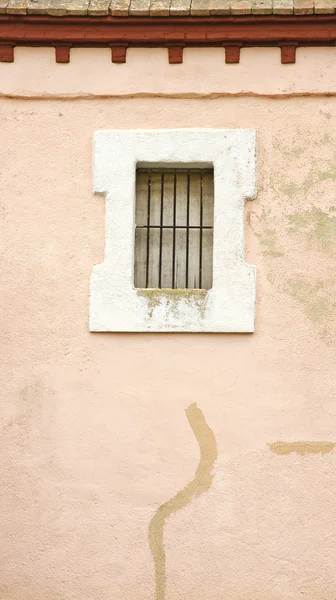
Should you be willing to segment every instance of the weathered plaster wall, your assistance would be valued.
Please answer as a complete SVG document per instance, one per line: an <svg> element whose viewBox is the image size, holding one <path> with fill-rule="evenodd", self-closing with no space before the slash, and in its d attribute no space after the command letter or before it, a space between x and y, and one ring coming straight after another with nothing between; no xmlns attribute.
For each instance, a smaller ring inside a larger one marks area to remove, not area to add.
<svg viewBox="0 0 336 600"><path fill-rule="evenodd" d="M2 600L164 600L206 600L335 600L335 564L336 470L335 431L336 239L335 99L321 96L317 98L272 98L166 99L26 100L4 99L0 101L2 158L0 173L2 229L1 376L1 471L0 504L1 532L0 596ZM246 261L257 266L256 332L252 334L90 334L88 330L88 289L92 265L103 259L104 198L92 195L91 144L93 130L120 127L244 127L258 130L259 193L257 199L246 207ZM29 75L21 72L23 89L29 85Z"/></svg>
<svg viewBox="0 0 336 600"><path fill-rule="evenodd" d="M240 64L225 64L224 48L186 48L183 53L183 64L168 64L168 50L163 48L131 48L127 50L127 62L121 65L111 63L111 49L98 48L94 49L72 48L69 64L55 63L55 52L53 48L39 48L15 47L15 63L0 63L0 95L33 96L61 95L91 97L111 95L157 94L163 96L171 95L200 96L211 93L215 95L238 94L267 94L272 95L335 93L336 79L335 61L336 47L297 48L295 64L281 65L280 48L244 48L240 51Z"/></svg>

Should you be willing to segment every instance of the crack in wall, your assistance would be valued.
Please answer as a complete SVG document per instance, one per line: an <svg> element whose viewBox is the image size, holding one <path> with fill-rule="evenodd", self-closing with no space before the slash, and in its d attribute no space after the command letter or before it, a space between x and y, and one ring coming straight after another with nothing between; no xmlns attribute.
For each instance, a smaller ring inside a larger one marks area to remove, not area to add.
<svg viewBox="0 0 336 600"><path fill-rule="evenodd" d="M193 479L186 486L170 499L161 505L157 510L150 522L148 532L149 545L154 560L156 595L156 600L164 600L166 589L166 555L164 545L164 531L165 523L169 516L185 507L191 502L193 498L201 495L209 490L212 484L213 476L211 472L218 455L216 439L212 430L207 423L201 409L197 407L197 403L192 403L185 411L190 426L193 431L199 445L200 455L199 463Z"/></svg>

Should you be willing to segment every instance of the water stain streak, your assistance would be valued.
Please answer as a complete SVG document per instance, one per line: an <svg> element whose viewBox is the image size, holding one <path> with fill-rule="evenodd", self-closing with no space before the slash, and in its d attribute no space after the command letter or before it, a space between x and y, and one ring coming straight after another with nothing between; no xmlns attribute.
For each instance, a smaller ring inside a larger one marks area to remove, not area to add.
<svg viewBox="0 0 336 600"><path fill-rule="evenodd" d="M174 496L158 508L149 525L148 536L150 549L153 557L155 570L156 600L164 600L166 588L166 558L163 535L165 523L169 516L187 506L193 498L199 496L209 490L212 484L213 476L211 472L218 455L216 440L213 432L207 423L201 410L193 402L185 411L190 426L193 431L199 445L200 453L200 460L194 478L181 490Z"/></svg>
<svg viewBox="0 0 336 600"><path fill-rule="evenodd" d="M289 442L280 442L270 443L268 445L272 452L279 455L288 455L291 453L296 453L302 456L310 454L319 454L317 453L325 454L330 452L334 449L336 444L334 442L324 441L311 441Z"/></svg>

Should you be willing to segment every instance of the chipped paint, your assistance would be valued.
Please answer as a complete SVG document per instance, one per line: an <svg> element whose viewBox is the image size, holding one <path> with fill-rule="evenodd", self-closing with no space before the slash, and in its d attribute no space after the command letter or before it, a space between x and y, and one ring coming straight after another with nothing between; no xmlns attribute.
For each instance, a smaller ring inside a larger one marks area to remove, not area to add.
<svg viewBox="0 0 336 600"><path fill-rule="evenodd" d="M148 536L150 549L153 557L155 570L156 600L164 600L166 588L166 557L164 545L164 528L166 520L174 513L187 506L191 502L193 498L201 495L209 490L212 484L213 477L212 472L217 456L217 446L215 437L213 432L207 423L201 409L197 407L197 403L192 403L185 411L190 426L193 431L199 445L200 455L199 464L194 477L186 486L170 499L159 507L153 517L149 525Z"/></svg>
<svg viewBox="0 0 336 600"><path fill-rule="evenodd" d="M302 456L310 454L325 454L329 453L334 449L336 444L334 442L324 441L307 441L287 442L283 442L279 441L274 443L267 443L272 452L275 454L284 456L292 453L296 453Z"/></svg>

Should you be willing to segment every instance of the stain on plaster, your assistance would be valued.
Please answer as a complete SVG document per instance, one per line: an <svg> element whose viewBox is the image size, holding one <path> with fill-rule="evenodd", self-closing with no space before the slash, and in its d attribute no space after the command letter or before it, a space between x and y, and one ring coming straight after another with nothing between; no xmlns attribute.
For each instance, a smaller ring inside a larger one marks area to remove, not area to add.
<svg viewBox="0 0 336 600"><path fill-rule="evenodd" d="M201 409L197 407L197 403L192 403L185 411L190 426L193 431L199 445L200 457L199 463L193 479L181 490L170 499L161 505L157 510L150 522L148 532L149 545L154 560L155 576L156 600L164 600L166 589L166 557L164 545L164 529L166 521L172 514L184 508L191 502L193 498L201 495L209 490L212 484L213 477L212 470L218 454L216 440L213 432L207 423Z"/></svg>
<svg viewBox="0 0 336 600"><path fill-rule="evenodd" d="M319 143L322 145L326 145L334 143L333 142L330 138L328 134L326 133L320 141Z"/></svg>
<svg viewBox="0 0 336 600"><path fill-rule="evenodd" d="M321 453L323 455L329 453L334 449L336 444L334 442L322 441L307 441L287 442L283 442L279 441L277 442L267 444L273 453L279 455L283 456L288 455L292 453L296 453L302 456L313 454L317 454Z"/></svg>
<svg viewBox="0 0 336 600"><path fill-rule="evenodd" d="M288 230L291 233L297 234L298 231L304 235L309 245L314 241L322 252L329 252L336 249L336 213L334 209L330 209L330 212L324 212L320 209L314 208L310 211L298 212L293 214L288 217L289 222L291 226Z"/></svg>
<svg viewBox="0 0 336 600"><path fill-rule="evenodd" d="M252 215L254 214L252 210L246 212L246 222L250 228L252 225Z"/></svg>
<svg viewBox="0 0 336 600"><path fill-rule="evenodd" d="M263 255L267 256L278 257L282 256L284 254L277 250L277 233L275 229L267 229L261 234L256 233L256 236L260 239L260 243L262 247L262 251Z"/></svg>
<svg viewBox="0 0 336 600"><path fill-rule="evenodd" d="M328 120L330 120L332 116L331 113L327 112L325 112L321 109L320 108L319 113L323 116Z"/></svg>
<svg viewBox="0 0 336 600"><path fill-rule="evenodd" d="M318 280L314 282L307 281L303 279L288 279L284 291L286 292L302 305L306 316L312 321L316 323L328 323L335 318L336 302L333 295L325 284L324 280Z"/></svg>
<svg viewBox="0 0 336 600"><path fill-rule="evenodd" d="M285 146L277 141L276 139L273 143L273 145L274 149L281 153L284 156L291 159L295 158L299 158L305 151L305 148L297 144L297 141L301 139L301 135L298 135L294 140L292 146Z"/></svg>
<svg viewBox="0 0 336 600"><path fill-rule="evenodd" d="M208 295L208 290L202 289L178 289L163 288L159 289L136 289L138 296L144 297L147 302L147 313L149 318L152 318L154 312L157 307L159 307L162 302L165 302L169 310L177 311L179 303L193 304L197 307L203 319L204 317Z"/></svg>
<svg viewBox="0 0 336 600"><path fill-rule="evenodd" d="M299 193L302 188L299 184L290 183L281 187L281 193L289 198L293 198L295 195Z"/></svg>
<svg viewBox="0 0 336 600"><path fill-rule="evenodd" d="M43 381L38 380L29 384L26 384L19 390L15 407L15 412L11 416L7 423L4 423L1 429L3 433L13 429L17 430L18 434L25 439L27 439L30 433L33 433L36 427L36 422L40 423L42 418L42 409L44 396L48 390Z"/></svg>
<svg viewBox="0 0 336 600"><path fill-rule="evenodd" d="M321 133L321 137L303 148L294 147L283 147L276 143L272 145L281 155L288 158L291 164L294 158L298 160L297 169L301 172L306 174L302 181L297 180L302 178L298 175L294 181L284 183L280 189L281 193L291 199L296 196L307 197L310 193L316 196L316 186L328 180L332 182L336 181L336 170L335 166L336 152L332 150L334 142L327 133ZM298 140L302 137L301 133L298 129L297 134ZM305 167L309 163L309 170ZM316 151L311 150L316 147Z"/></svg>

